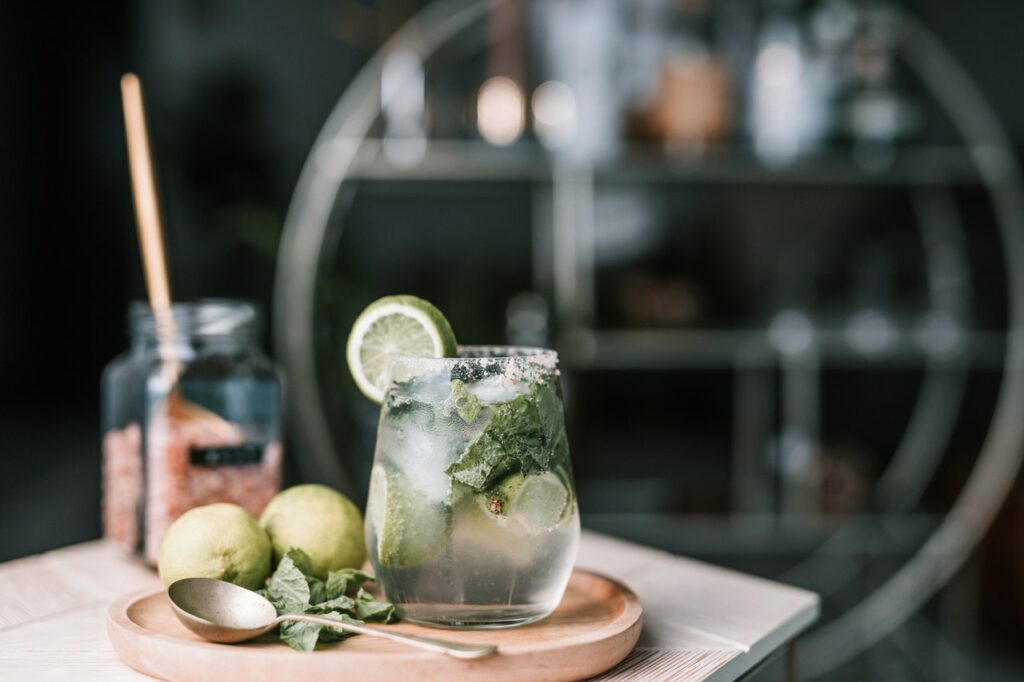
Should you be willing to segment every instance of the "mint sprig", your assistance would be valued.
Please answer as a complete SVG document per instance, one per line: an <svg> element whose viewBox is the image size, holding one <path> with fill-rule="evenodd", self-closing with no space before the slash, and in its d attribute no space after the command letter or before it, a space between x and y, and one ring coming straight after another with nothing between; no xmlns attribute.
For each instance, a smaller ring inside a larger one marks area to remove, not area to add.
<svg viewBox="0 0 1024 682"><path fill-rule="evenodd" d="M349 568L331 572L325 582L311 575L309 557L301 549L291 548L282 558L266 589L261 591L274 605L279 615L298 613L312 614L341 622L363 623L367 621L389 623L397 619L394 604L377 600L361 586L375 578L370 574ZM280 640L299 651L312 651L318 642L325 643L343 640L354 633L310 622L285 622L279 627Z"/></svg>

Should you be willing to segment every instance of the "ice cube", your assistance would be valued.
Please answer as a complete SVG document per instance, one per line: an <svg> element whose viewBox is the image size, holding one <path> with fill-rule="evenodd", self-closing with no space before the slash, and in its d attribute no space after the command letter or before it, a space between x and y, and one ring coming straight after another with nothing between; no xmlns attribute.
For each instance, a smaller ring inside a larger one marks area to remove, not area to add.
<svg viewBox="0 0 1024 682"><path fill-rule="evenodd" d="M467 386L468 391L474 395L483 403L504 403L512 400L518 395L529 393L529 384L524 381L513 381L501 375L497 375L484 378Z"/></svg>
<svg viewBox="0 0 1024 682"><path fill-rule="evenodd" d="M507 516L510 525L517 525L529 534L536 534L553 530L558 527L567 515L569 503L569 493L562 481L552 472L527 476L517 490L508 505Z"/></svg>
<svg viewBox="0 0 1024 682"><path fill-rule="evenodd" d="M407 385L403 387L403 392L411 398L426 403L434 404L443 402L448 396L450 388L450 380L447 372L436 371L419 375Z"/></svg>
<svg viewBox="0 0 1024 682"><path fill-rule="evenodd" d="M399 429L398 438L393 441L394 448L386 452L387 459L400 469L415 490L431 501L441 502L447 498L451 481L445 472L453 455L453 444L446 434L449 429L443 425L439 428L426 428L413 424L409 424Z"/></svg>

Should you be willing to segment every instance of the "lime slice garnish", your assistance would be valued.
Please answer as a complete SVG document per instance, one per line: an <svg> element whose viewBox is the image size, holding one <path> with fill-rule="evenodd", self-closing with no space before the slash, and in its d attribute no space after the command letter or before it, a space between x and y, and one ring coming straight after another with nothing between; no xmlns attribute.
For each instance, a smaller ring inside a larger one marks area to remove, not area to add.
<svg viewBox="0 0 1024 682"><path fill-rule="evenodd" d="M399 471L378 464L372 470L367 511L367 515L376 532L378 561L381 566L392 568L414 567L421 565L436 555L444 545L447 526L446 510L443 503L430 501L414 488Z"/></svg>
<svg viewBox="0 0 1024 682"><path fill-rule="evenodd" d="M382 402L387 385L389 363L392 356L399 355L430 357L453 357L457 351L456 339L449 323L440 311L427 301L411 295L400 295L381 298L368 306L356 319L346 345L346 358L354 381L364 395L378 404Z"/></svg>

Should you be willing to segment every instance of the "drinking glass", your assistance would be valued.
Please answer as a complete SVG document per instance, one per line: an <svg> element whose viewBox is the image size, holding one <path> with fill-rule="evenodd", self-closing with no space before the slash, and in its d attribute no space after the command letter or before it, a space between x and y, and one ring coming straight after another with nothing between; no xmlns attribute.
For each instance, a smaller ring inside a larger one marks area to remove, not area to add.
<svg viewBox="0 0 1024 682"><path fill-rule="evenodd" d="M570 577L579 541L579 517L566 435L556 352L539 348L463 346L457 358L394 357L391 362L389 385L382 404L366 517L367 551L387 596L409 621L444 627L498 628L519 625L545 618L558 605Z"/></svg>

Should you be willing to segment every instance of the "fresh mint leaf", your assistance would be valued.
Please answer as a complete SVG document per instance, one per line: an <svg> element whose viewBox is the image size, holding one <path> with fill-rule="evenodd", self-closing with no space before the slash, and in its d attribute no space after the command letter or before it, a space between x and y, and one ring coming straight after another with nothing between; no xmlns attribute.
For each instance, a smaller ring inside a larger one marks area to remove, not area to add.
<svg viewBox="0 0 1024 682"><path fill-rule="evenodd" d="M360 588L355 600L355 607L356 613L360 619L367 621L376 621L384 623L388 623L392 621L395 616L395 606L390 603L376 601L372 594L361 588Z"/></svg>
<svg viewBox="0 0 1024 682"><path fill-rule="evenodd" d="M307 576L307 581L310 593L309 603L315 605L325 601L329 599L326 587L325 582L315 577L311 577Z"/></svg>
<svg viewBox="0 0 1024 682"><path fill-rule="evenodd" d="M294 649L305 652L313 651L321 633L323 626L313 623L298 621L288 621L281 624L280 629L280 637L283 642Z"/></svg>
<svg viewBox="0 0 1024 682"><path fill-rule="evenodd" d="M448 467L446 474L479 492L486 491L507 474L517 470L525 474L550 468L554 449L561 430L561 413L552 411L561 408L560 399L548 388L541 391L534 391L529 395L521 395L497 407L491 420L480 435L468 447L458 460Z"/></svg>
<svg viewBox="0 0 1024 682"><path fill-rule="evenodd" d="M366 582L374 580L374 576L359 570L351 568L344 568L329 573L326 583L326 599L332 599L345 595L349 589L354 589L360 586Z"/></svg>
<svg viewBox="0 0 1024 682"><path fill-rule="evenodd" d="M353 632L329 627L325 627L321 629L319 637L321 642L326 643L340 641L358 634ZM357 620L343 613L327 613L322 616L329 618L336 619L342 622L349 622L358 624L362 624L362 621Z"/></svg>
<svg viewBox="0 0 1024 682"><path fill-rule="evenodd" d="M346 611L354 611L356 606L356 601L351 597L345 595L341 595L332 599L311 606L306 612L309 613L321 614L337 610Z"/></svg>
<svg viewBox="0 0 1024 682"><path fill-rule="evenodd" d="M299 548L292 547L285 553L285 557L289 557L297 568L304 574L309 575L312 573L312 563L311 559L306 552Z"/></svg>
<svg viewBox="0 0 1024 682"><path fill-rule="evenodd" d="M302 557L306 557L306 562L308 566L308 557L299 550L292 549L287 552L272 575L267 591L267 596L278 609L288 613L300 613L310 606L310 588L306 576L296 562L302 563Z"/></svg>
<svg viewBox="0 0 1024 682"><path fill-rule="evenodd" d="M285 554L272 576L267 588L258 592L270 600L279 614L302 613L316 615L341 622L363 623L363 619L389 623L397 618L393 604L375 600L372 594L360 586L375 579L372 575L356 569L347 568L331 572L325 582L311 575L309 557L299 549L291 549ZM315 649L317 642L332 642L339 641L355 634L334 628L301 621L288 621L279 626L280 639L294 649L307 652ZM355 596L348 596L346 592L357 589Z"/></svg>

